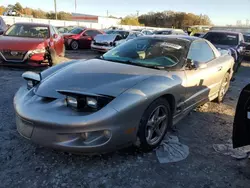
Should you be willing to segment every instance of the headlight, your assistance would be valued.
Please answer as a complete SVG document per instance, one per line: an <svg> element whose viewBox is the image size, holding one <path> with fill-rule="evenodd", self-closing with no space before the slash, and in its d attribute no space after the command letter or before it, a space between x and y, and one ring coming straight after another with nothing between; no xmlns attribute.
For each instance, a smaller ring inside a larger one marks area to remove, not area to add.
<svg viewBox="0 0 250 188"><path fill-rule="evenodd" d="M84 111L88 112L92 111L96 111L102 108L108 104L113 98L112 97L100 96L91 96L79 95L70 93L58 92L66 95L66 102L67 106L72 107L72 108L80 111Z"/></svg>
<svg viewBox="0 0 250 188"><path fill-rule="evenodd" d="M41 53L45 53L46 52L45 48L41 48L43 49L36 49L31 52L37 54Z"/></svg>
<svg viewBox="0 0 250 188"><path fill-rule="evenodd" d="M87 97L86 100L87 105L92 108L97 109L98 108L98 104L97 99L96 99L92 97Z"/></svg>

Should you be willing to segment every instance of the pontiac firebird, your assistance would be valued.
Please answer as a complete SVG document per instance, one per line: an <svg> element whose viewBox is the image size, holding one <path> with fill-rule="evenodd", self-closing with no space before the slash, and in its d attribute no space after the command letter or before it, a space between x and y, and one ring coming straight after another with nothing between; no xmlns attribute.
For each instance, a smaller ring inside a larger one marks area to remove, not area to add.
<svg viewBox="0 0 250 188"><path fill-rule="evenodd" d="M103 153L134 144L146 151L152 150L159 145L167 131L194 108L208 101L215 100L221 102L228 89L233 72L234 59L228 54L219 52L209 41L198 37L180 36L146 36L129 41L115 48L96 59L74 61L57 65L38 74L33 72L26 72L22 75L28 84L22 86L16 94L14 100L14 105L16 113L16 121L18 132L24 137L40 145L71 152L96 153Z"/></svg>

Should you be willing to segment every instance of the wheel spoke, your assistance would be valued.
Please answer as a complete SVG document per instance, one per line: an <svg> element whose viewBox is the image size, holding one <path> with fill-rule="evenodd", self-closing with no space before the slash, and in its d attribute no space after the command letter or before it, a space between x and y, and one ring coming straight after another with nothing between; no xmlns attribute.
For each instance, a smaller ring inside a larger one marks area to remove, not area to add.
<svg viewBox="0 0 250 188"><path fill-rule="evenodd" d="M159 109L158 107L154 114L154 120L157 120L159 116L160 111L160 107Z"/></svg>
<svg viewBox="0 0 250 188"><path fill-rule="evenodd" d="M168 116L164 115L160 117L158 117L157 122L157 124L159 124L163 122L166 118Z"/></svg>
<svg viewBox="0 0 250 188"><path fill-rule="evenodd" d="M156 134L159 136L163 135L162 134L161 130L160 129L158 125L155 130Z"/></svg>
<svg viewBox="0 0 250 188"><path fill-rule="evenodd" d="M147 127L151 127L151 129L154 125L154 120L151 118L147 123Z"/></svg>
<svg viewBox="0 0 250 188"><path fill-rule="evenodd" d="M148 140L146 141L151 141L153 134L153 129L149 128L148 130L148 134L146 139Z"/></svg>

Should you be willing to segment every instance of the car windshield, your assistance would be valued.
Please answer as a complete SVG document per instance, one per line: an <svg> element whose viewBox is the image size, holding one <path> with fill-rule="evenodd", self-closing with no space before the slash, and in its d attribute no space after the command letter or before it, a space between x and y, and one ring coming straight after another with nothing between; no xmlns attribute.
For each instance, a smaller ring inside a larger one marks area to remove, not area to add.
<svg viewBox="0 0 250 188"><path fill-rule="evenodd" d="M216 45L238 45L238 43L239 39L237 34L231 33L219 33L212 32L208 33L203 37L208 40L212 43Z"/></svg>
<svg viewBox="0 0 250 188"><path fill-rule="evenodd" d="M160 66L165 68L174 66L178 64L181 60L185 51L185 45L184 41L175 39L167 39L145 38L137 38L120 45L108 52L103 55L103 59L111 61L115 61L123 63L134 64L147 67L154 66Z"/></svg>
<svg viewBox="0 0 250 188"><path fill-rule="evenodd" d="M79 34L85 29L81 28L75 28L71 30L70 33L75 34Z"/></svg>
<svg viewBox="0 0 250 188"><path fill-rule="evenodd" d="M27 25L17 24L12 26L6 31L5 36L25 37L36 38L49 38L49 28L47 26L43 26Z"/></svg>
<svg viewBox="0 0 250 188"><path fill-rule="evenodd" d="M248 43L250 43L250 35L244 35L244 41Z"/></svg>

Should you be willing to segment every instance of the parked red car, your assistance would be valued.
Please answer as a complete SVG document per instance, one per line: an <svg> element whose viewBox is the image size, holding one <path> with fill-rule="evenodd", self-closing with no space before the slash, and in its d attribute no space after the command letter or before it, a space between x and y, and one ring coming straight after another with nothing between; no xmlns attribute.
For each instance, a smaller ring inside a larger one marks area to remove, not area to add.
<svg viewBox="0 0 250 188"><path fill-rule="evenodd" d="M64 56L65 51L64 42L63 38L54 27L48 24L24 23L16 23L9 28L0 38L0 63L7 64L26 64L34 66L38 66L47 65L51 66L56 63L58 56Z"/></svg>
<svg viewBox="0 0 250 188"><path fill-rule="evenodd" d="M64 34L65 46L69 49L76 50L80 48L83 49L90 49L91 47L91 43L94 37L99 34L103 34L103 32L95 29L90 29L81 27L77 27L73 29L68 33L66 33Z"/></svg>

